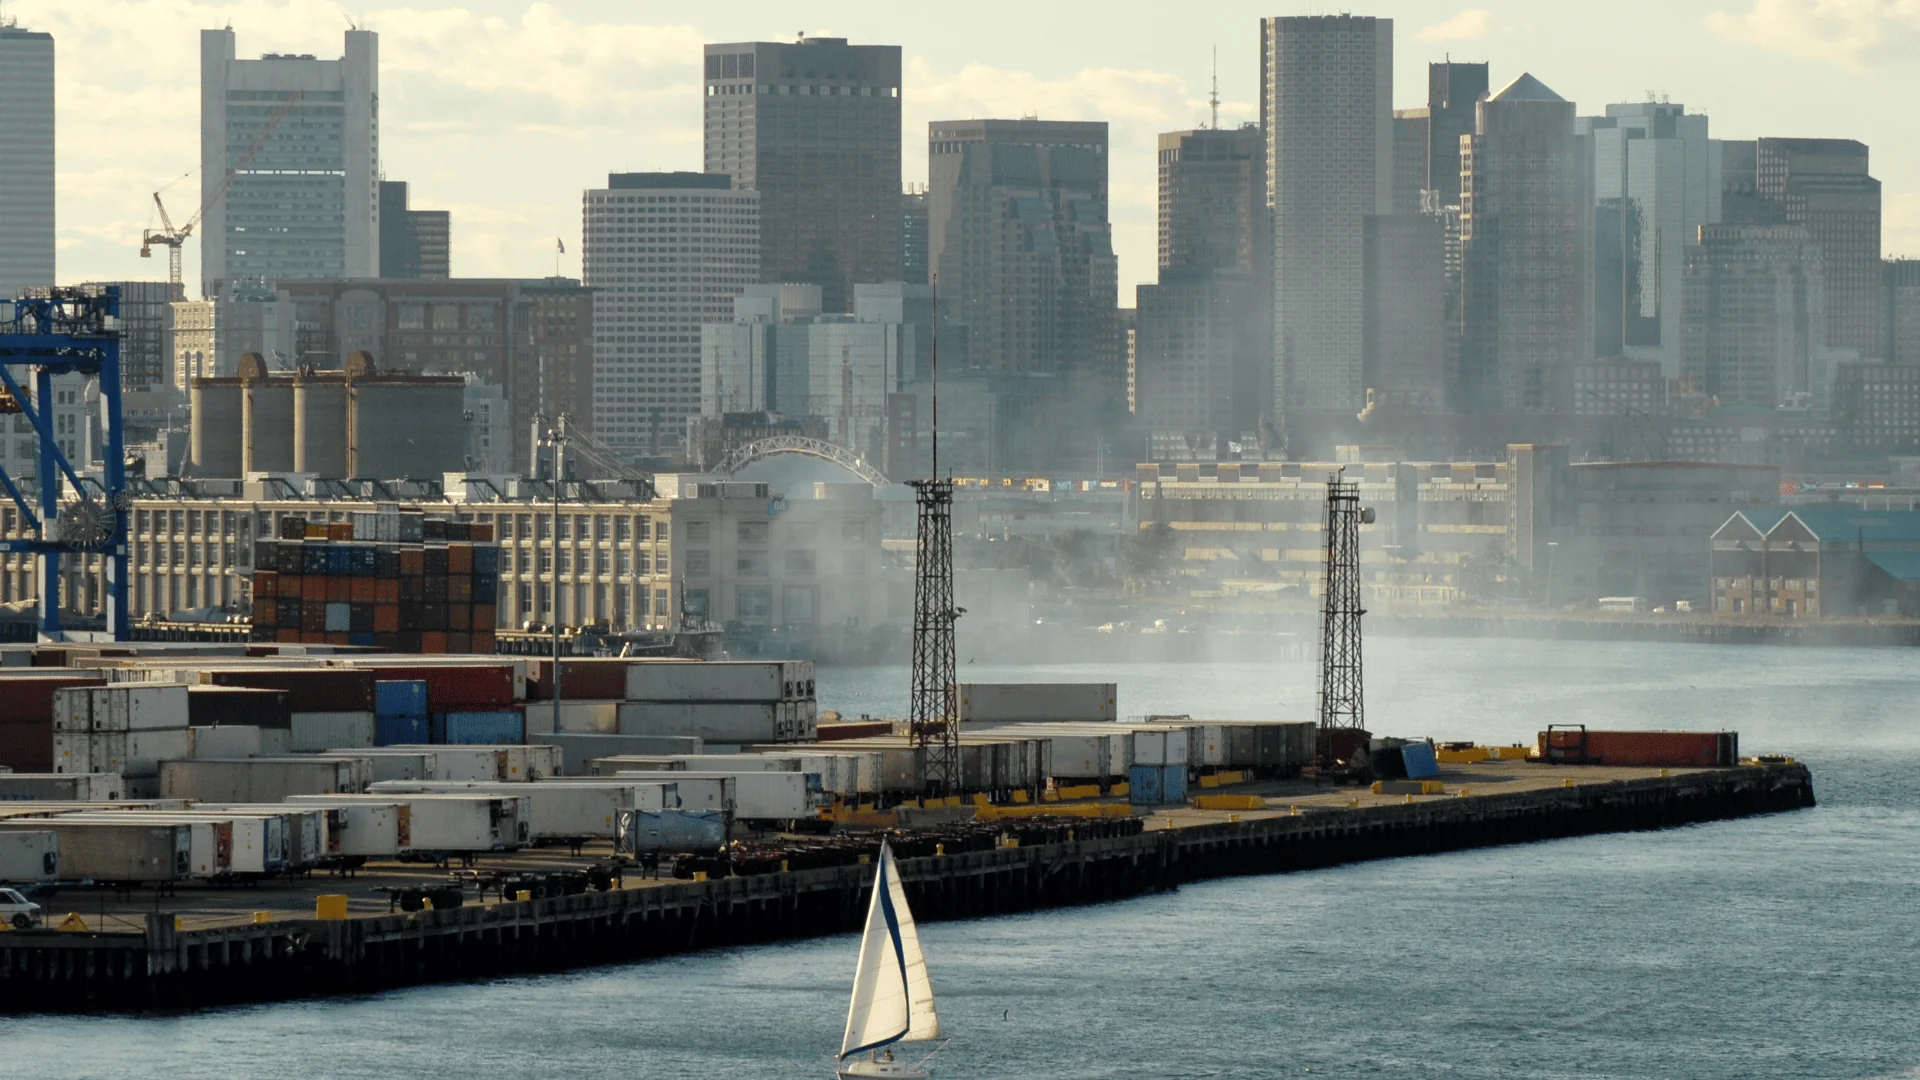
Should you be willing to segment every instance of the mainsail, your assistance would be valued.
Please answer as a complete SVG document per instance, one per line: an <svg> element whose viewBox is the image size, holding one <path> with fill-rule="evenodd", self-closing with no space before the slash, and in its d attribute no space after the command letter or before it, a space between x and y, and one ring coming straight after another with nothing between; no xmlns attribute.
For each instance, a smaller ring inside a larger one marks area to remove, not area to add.
<svg viewBox="0 0 1920 1080"><path fill-rule="evenodd" d="M889 845L883 843L854 983L852 998L841 1053L842 1058L900 1042L930 1041L940 1037L940 1027L922 948Z"/></svg>

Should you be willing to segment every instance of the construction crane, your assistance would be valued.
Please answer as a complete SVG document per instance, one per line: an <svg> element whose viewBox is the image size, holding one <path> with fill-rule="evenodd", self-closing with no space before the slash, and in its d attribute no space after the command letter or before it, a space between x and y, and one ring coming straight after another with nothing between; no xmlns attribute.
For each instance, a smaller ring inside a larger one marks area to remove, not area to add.
<svg viewBox="0 0 1920 1080"><path fill-rule="evenodd" d="M143 231L140 253L141 258L150 258L153 245L167 246L169 254L169 282L176 287L182 285L182 248L211 206L225 194L241 170L249 165L291 109L304 98L304 91L295 91L286 98L200 206L182 227L175 227L162 200L161 191L155 191L152 196L163 226L161 230L148 229Z"/></svg>

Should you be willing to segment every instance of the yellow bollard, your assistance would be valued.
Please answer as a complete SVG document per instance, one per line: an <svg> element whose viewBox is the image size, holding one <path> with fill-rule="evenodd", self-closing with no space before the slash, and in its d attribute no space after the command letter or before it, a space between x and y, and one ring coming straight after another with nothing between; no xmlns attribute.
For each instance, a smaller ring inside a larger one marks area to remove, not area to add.
<svg viewBox="0 0 1920 1080"><path fill-rule="evenodd" d="M1670 773L1668 769L1662 768L1659 772L1659 776L1663 778L1669 777Z"/></svg>
<svg viewBox="0 0 1920 1080"><path fill-rule="evenodd" d="M175 915L174 920L174 928L176 933L181 932L184 928L184 921L182 916Z"/></svg>
<svg viewBox="0 0 1920 1080"><path fill-rule="evenodd" d="M693 879L696 883L706 882L708 879L708 873L705 871L695 871ZM866 861L863 856L862 863Z"/></svg>
<svg viewBox="0 0 1920 1080"><path fill-rule="evenodd" d="M859 857L859 865L869 865L871 861L871 857L864 854Z"/></svg>
<svg viewBox="0 0 1920 1080"><path fill-rule="evenodd" d="M1563 788L1570 788L1574 786L1572 779L1563 779Z"/></svg>
<svg viewBox="0 0 1920 1080"><path fill-rule="evenodd" d="M936 843L936 856L941 857L945 857L944 843Z"/></svg>
<svg viewBox="0 0 1920 1080"><path fill-rule="evenodd" d="M1470 789L1466 787L1462 787L1458 792L1458 796L1464 798L1470 796Z"/></svg>
<svg viewBox="0 0 1920 1080"><path fill-rule="evenodd" d="M1241 819L1239 814L1235 813L1229 815L1229 823L1239 823Z"/></svg>
<svg viewBox="0 0 1920 1080"><path fill-rule="evenodd" d="M533 896L530 890L517 890L514 898L518 902L528 902L532 900Z"/></svg>
<svg viewBox="0 0 1920 1080"><path fill-rule="evenodd" d="M271 922L271 912L267 911L256 911L252 913L252 922L255 924L265 924Z"/></svg>
<svg viewBox="0 0 1920 1080"><path fill-rule="evenodd" d="M1290 806L1290 816L1295 817L1300 816L1300 810L1299 805L1295 804Z"/></svg>
<svg viewBox="0 0 1920 1080"><path fill-rule="evenodd" d="M1347 809L1357 809L1359 805L1359 800L1356 798L1351 798L1347 804Z"/></svg>
<svg viewBox="0 0 1920 1080"><path fill-rule="evenodd" d="M789 871L789 861L785 859L781 859L780 872L785 873Z"/></svg>
<svg viewBox="0 0 1920 1080"><path fill-rule="evenodd" d="M76 913L68 913L57 928L61 931L70 932L83 932L88 929L83 919ZM178 920L176 915L176 930Z"/></svg>
<svg viewBox="0 0 1920 1080"><path fill-rule="evenodd" d="M343 920L347 917L348 897L343 894L326 894L316 897L316 918L322 920Z"/></svg>
<svg viewBox="0 0 1920 1080"><path fill-rule="evenodd" d="M1413 794L1407 794L1404 798L1404 804L1413 804Z"/></svg>
<svg viewBox="0 0 1920 1080"><path fill-rule="evenodd" d="M422 912L430 912L434 910L434 905L431 897L422 897Z"/></svg>

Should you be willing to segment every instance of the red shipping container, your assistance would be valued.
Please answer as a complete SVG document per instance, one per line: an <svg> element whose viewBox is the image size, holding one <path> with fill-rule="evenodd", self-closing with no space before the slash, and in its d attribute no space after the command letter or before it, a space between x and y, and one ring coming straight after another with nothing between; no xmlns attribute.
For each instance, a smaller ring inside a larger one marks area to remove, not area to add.
<svg viewBox="0 0 1920 1080"><path fill-rule="evenodd" d="M391 665L356 665L356 670L371 671L378 681L400 681L421 680L427 683L428 704L431 713L507 707L517 704L514 670L509 664L477 661L473 664ZM462 651L451 649L450 635L431 631L423 635L423 652ZM436 649L428 642L437 636L440 647Z"/></svg>
<svg viewBox="0 0 1920 1080"><path fill-rule="evenodd" d="M399 628L398 607L397 603L378 603L374 609L373 630L376 634L397 632Z"/></svg>
<svg viewBox="0 0 1920 1080"><path fill-rule="evenodd" d="M0 676L0 724L51 722L53 692L65 688L105 685L104 677L95 673L84 673L70 670L31 669L5 669L7 673Z"/></svg>
<svg viewBox="0 0 1920 1080"><path fill-rule="evenodd" d="M1630 731L1558 729L1538 734L1541 756L1553 761L1582 762L1625 767L1710 767L1735 765L1738 761L1737 733L1725 732Z"/></svg>
<svg viewBox="0 0 1920 1080"><path fill-rule="evenodd" d="M447 635L445 631L439 630L430 630L421 632L421 652L433 654L443 654L447 652Z"/></svg>
<svg viewBox="0 0 1920 1080"><path fill-rule="evenodd" d="M278 597L297 599L302 597L304 580L304 575L281 573L278 577L276 588Z"/></svg>
<svg viewBox="0 0 1920 1080"><path fill-rule="evenodd" d="M373 603L376 599L376 579L364 577L350 579L350 588L351 602L358 603Z"/></svg>
<svg viewBox="0 0 1920 1080"><path fill-rule="evenodd" d="M346 577L328 577L327 582L327 591L325 599L330 602L346 603L352 601L352 586L355 579Z"/></svg>
<svg viewBox="0 0 1920 1080"><path fill-rule="evenodd" d="M29 773L45 773L53 771L52 745L53 741L52 721L50 714L41 721L0 721L0 763L16 772Z"/></svg>
<svg viewBox="0 0 1920 1080"><path fill-rule="evenodd" d="M867 721L824 723L817 726L817 741L822 742L841 740L858 739L891 735L893 729L889 721Z"/></svg>
<svg viewBox="0 0 1920 1080"><path fill-rule="evenodd" d="M264 571L257 571L253 579L253 594L256 599L265 598L271 599L277 596L277 581L279 576L276 572Z"/></svg>
<svg viewBox="0 0 1920 1080"><path fill-rule="evenodd" d="M493 654L496 650L496 632L490 629L483 631L476 631L473 635L473 652L477 654Z"/></svg>
<svg viewBox="0 0 1920 1080"><path fill-rule="evenodd" d="M390 577L376 579L376 601L382 603L396 603L401 599L399 579Z"/></svg>
<svg viewBox="0 0 1920 1080"><path fill-rule="evenodd" d="M219 669L208 672L207 681L215 685L251 687L286 691L290 712L371 712L374 708L374 676L369 670L343 667L329 668L253 668ZM323 635L303 635L303 640L316 643L325 639Z"/></svg>

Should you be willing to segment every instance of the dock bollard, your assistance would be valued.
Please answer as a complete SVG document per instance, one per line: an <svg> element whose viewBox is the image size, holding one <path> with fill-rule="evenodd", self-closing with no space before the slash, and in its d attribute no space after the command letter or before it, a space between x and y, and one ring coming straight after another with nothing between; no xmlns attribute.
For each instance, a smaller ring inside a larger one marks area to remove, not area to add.
<svg viewBox="0 0 1920 1080"><path fill-rule="evenodd" d="M517 890L515 894L515 900L518 902L528 902L534 899L530 890Z"/></svg>
<svg viewBox="0 0 1920 1080"><path fill-rule="evenodd" d="M348 897L344 894L325 894L317 897L315 917L320 920L344 920L347 916Z"/></svg>
<svg viewBox="0 0 1920 1080"><path fill-rule="evenodd" d="M432 897L428 896L422 896L422 912L430 912L434 910L434 905Z"/></svg>
<svg viewBox="0 0 1920 1080"><path fill-rule="evenodd" d="M1659 772L1659 776L1663 778L1670 777L1669 769L1663 768Z"/></svg>
<svg viewBox="0 0 1920 1080"><path fill-rule="evenodd" d="M945 856L944 843L936 843L936 856L941 857Z"/></svg>
<svg viewBox="0 0 1920 1080"><path fill-rule="evenodd" d="M708 879L708 873L705 871L695 871L693 880L697 883L706 882ZM863 856L861 861L865 862L865 857Z"/></svg>
<svg viewBox="0 0 1920 1080"><path fill-rule="evenodd" d="M255 924L265 924L271 922L271 912L267 911L256 911L252 913L252 922Z"/></svg>
<svg viewBox="0 0 1920 1080"><path fill-rule="evenodd" d="M1229 815L1229 823L1240 823L1240 815L1236 813Z"/></svg>
<svg viewBox="0 0 1920 1080"><path fill-rule="evenodd" d="M1570 788L1574 786L1573 780L1569 778L1570 779L1563 779L1563 788Z"/></svg>
<svg viewBox="0 0 1920 1080"><path fill-rule="evenodd" d="M1290 806L1290 816L1295 817L1300 816L1300 807L1296 804Z"/></svg>

